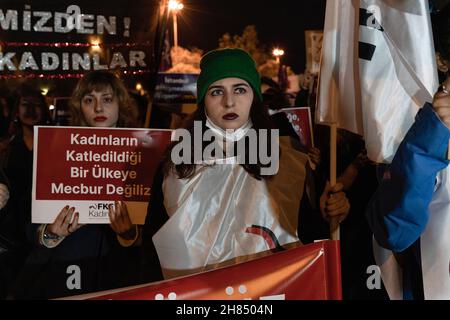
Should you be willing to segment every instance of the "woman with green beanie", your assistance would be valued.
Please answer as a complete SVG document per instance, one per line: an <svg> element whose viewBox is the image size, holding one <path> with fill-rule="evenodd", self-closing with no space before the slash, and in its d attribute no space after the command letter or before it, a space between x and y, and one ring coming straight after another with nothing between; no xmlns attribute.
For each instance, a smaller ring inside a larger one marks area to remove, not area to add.
<svg viewBox="0 0 450 320"><path fill-rule="evenodd" d="M204 271L249 260L301 244L297 232L300 203L304 191L307 156L291 147L288 140L278 139L278 133L272 129L267 112L263 107L260 78L254 61L247 52L239 49L221 49L209 52L202 58L200 66L201 70L197 83L197 110L184 130L183 140L172 145L155 179L143 234L144 261L143 261L144 281L154 281L160 265L165 279ZM322 198L323 215L345 218L349 208L347 200L337 185L335 189L327 188ZM260 154L271 149L270 162L277 162L275 166L278 170L271 170L273 163L269 163ZM182 149L182 162L177 159L177 152ZM188 140L188 150L179 147ZM202 158L195 157L200 153Z"/></svg>

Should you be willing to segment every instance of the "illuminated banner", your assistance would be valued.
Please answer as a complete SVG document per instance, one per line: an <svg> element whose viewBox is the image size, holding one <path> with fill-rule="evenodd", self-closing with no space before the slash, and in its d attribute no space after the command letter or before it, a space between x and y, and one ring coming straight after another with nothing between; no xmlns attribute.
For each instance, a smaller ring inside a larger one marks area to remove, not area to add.
<svg viewBox="0 0 450 320"><path fill-rule="evenodd" d="M126 0L117 0L113 1L103 0L92 1L88 0L49 0L45 1L29 0L2 0L0 6L0 70L1 78L25 77L30 78L76 78L86 71L105 69L120 69L124 75L132 75L148 73L151 66L158 21L160 13L158 0L139 0L132 3Z"/></svg>
<svg viewBox="0 0 450 320"><path fill-rule="evenodd" d="M339 241L322 241L312 244L302 246L251 261L191 276L160 282L127 288L72 297L68 299L97 299L120 300L338 300L342 299Z"/></svg>
<svg viewBox="0 0 450 320"><path fill-rule="evenodd" d="M320 66L321 48L322 50L323 30L305 30L305 43L306 51L307 69L310 73L315 74L319 73Z"/></svg>
<svg viewBox="0 0 450 320"><path fill-rule="evenodd" d="M67 205L74 206L80 214L79 223L109 223L108 212L108 206L116 200L122 200L126 202L133 223L144 224L154 174L166 148L170 142L171 130L70 127L35 127L32 201L32 223L52 223L62 208Z"/></svg>
<svg viewBox="0 0 450 320"><path fill-rule="evenodd" d="M196 82L199 74L188 74L166 73L158 73L157 84L154 97L154 103L159 105L170 104L196 103Z"/></svg>

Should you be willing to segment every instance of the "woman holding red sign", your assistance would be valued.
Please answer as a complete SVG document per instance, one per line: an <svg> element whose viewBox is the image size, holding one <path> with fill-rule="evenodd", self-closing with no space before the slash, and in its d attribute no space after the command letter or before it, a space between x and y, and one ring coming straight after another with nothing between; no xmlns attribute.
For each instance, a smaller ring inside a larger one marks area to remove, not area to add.
<svg viewBox="0 0 450 320"><path fill-rule="evenodd" d="M132 278L139 255L138 248L132 247L138 238L139 232L138 226L132 224L124 203L116 201L109 211L110 225L92 224L82 225L78 223L79 215L75 207L66 206L60 211L53 224L33 226L34 239L37 239L38 245L30 257L17 286L15 298L53 298L79 294L129 285L135 282ZM95 71L87 74L79 81L75 89L70 102L73 125L96 127L134 127L134 122L129 109L130 103L128 94L120 79L110 72L104 71Z"/></svg>
<svg viewBox="0 0 450 320"><path fill-rule="evenodd" d="M110 72L102 71L97 71L86 74L78 84L71 98L71 109L72 125L96 127L134 127L135 123L130 116L130 99L126 89L120 80ZM48 247L53 247L60 243L64 237L69 235L77 230L82 226L78 224L79 216L74 207L67 207L63 208L53 224L46 226L42 230L41 244ZM137 238L137 227L132 225L127 210L109 210L110 215L111 227L120 238L129 241ZM120 207L124 205L122 202L116 202L116 206ZM57 241L45 241L48 239Z"/></svg>

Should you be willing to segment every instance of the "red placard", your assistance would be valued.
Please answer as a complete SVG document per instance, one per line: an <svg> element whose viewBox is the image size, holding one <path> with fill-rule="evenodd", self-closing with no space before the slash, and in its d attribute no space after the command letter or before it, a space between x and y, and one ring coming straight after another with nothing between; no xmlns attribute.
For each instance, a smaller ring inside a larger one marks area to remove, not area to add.
<svg viewBox="0 0 450 320"><path fill-rule="evenodd" d="M80 212L80 221L98 223L100 218L107 218L107 203L117 200L122 200L132 204L140 205L140 210L147 206L154 174L170 141L171 130L135 129L100 128L60 127L35 127L33 190L33 222L40 223L47 223L51 221L65 204L76 205L76 209ZM89 214L90 219L86 219L85 214Z"/></svg>
<svg viewBox="0 0 450 320"><path fill-rule="evenodd" d="M279 110L286 113L289 120L300 139L300 142L305 146L309 148L313 147L314 145L312 129L312 123L310 111L310 107L297 107L293 108L284 108Z"/></svg>

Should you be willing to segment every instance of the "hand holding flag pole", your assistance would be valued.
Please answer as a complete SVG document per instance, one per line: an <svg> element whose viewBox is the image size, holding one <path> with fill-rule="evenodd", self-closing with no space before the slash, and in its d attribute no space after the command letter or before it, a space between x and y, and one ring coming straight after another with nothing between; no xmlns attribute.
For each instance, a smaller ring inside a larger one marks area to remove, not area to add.
<svg viewBox="0 0 450 320"><path fill-rule="evenodd" d="M333 123L330 127L330 183L333 188L336 184L336 169L337 137L337 124ZM336 217L330 219L330 236L331 240L340 240L340 234L339 219Z"/></svg>
<svg viewBox="0 0 450 320"><path fill-rule="evenodd" d="M337 126L336 124L330 125L331 133L330 154L331 152L330 161L330 182L327 183L323 192L320 198L320 208L323 218L330 223L330 238L333 240L339 240L339 223L345 219L349 212L350 208L350 204L348 199L343 191L344 187L343 183L337 181L336 176L336 148Z"/></svg>

